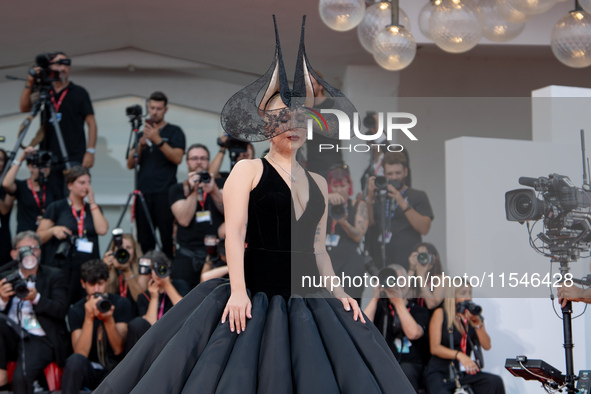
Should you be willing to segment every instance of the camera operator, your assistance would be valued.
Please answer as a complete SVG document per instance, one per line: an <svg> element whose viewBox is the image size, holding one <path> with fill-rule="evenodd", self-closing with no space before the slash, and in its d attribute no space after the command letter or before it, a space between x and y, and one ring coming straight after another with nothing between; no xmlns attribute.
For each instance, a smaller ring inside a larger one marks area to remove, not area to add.
<svg viewBox="0 0 591 394"><path fill-rule="evenodd" d="M471 288L466 282L464 286L447 288L443 306L435 310L429 324L429 333L430 349L432 356L425 372L425 385L428 393L433 394L453 393L456 386L455 380L450 378L450 362L460 385L469 385L475 394L504 394L505 392L502 379L498 376L481 371L481 366L470 357L475 348L487 350L491 349L491 340L486 330L483 319L480 315L480 307L472 303Z"/></svg>
<svg viewBox="0 0 591 394"><path fill-rule="evenodd" d="M51 54L39 55L48 57L50 69L58 73L58 80L52 82L52 88L50 92L51 101L55 110L66 148L72 166L79 165L90 169L94 164L94 158L97 135L97 126L91 101L87 92L84 88L69 81L71 60L64 52L56 52ZM44 130L44 136L39 149L48 151L52 153L54 163L59 161L62 156L55 130L51 122L48 108L41 115L41 123ZM39 87L35 85L39 70L37 66L28 76L28 80L21 94L20 101L20 112L30 112L33 105L30 94ZM61 163L55 167L50 176L49 184L61 199L64 195L64 179L62 175L65 165ZM88 145L86 139L84 125L88 127Z"/></svg>
<svg viewBox="0 0 591 394"><path fill-rule="evenodd" d="M591 287L584 289L573 284L570 286L566 286L562 284L558 289L557 293L561 307L564 307L568 301L577 302L583 302L591 305ZM589 276L587 276L587 280L590 280ZM590 271L591 269L591 263L590 265Z"/></svg>
<svg viewBox="0 0 591 394"><path fill-rule="evenodd" d="M49 364L56 361L60 367L64 365L67 349L65 318L68 307L66 281L60 270L51 267L38 265L41 253L39 236L30 230L16 234L11 257L18 261L18 270L0 280L0 309L4 316L0 321L0 389L7 389L7 361L18 361L12 380L14 393L33 393L33 383ZM22 344L21 333L24 337Z"/></svg>
<svg viewBox="0 0 591 394"><path fill-rule="evenodd" d="M70 303L75 303L85 295L80 285L80 268L81 264L91 259L100 259L98 240L98 236L106 234L109 226L100 208L96 203L91 181L89 170L83 167L76 166L71 168L66 179L69 192L68 198L56 201L47 207L45 214L38 227L37 232L47 247L48 258L46 263L64 269L69 287ZM88 202L83 201L88 196Z"/></svg>
<svg viewBox="0 0 591 394"><path fill-rule="evenodd" d="M181 300L190 290L186 282L182 280L175 279L171 279L172 266L165 254L159 251L150 251L142 258L150 260L152 269L148 287L148 294L144 292L138 296L138 307L139 317L135 318L129 323L127 340L125 348L125 354L129 352L145 332L169 310Z"/></svg>
<svg viewBox="0 0 591 394"><path fill-rule="evenodd" d="M410 299L412 290L407 286L393 286L387 283L384 288L378 287L374 288L374 294L364 312L375 325L379 329L409 380L417 393L422 382L424 369L429 359L427 332L429 321L429 314L427 310ZM392 270L397 278L407 278L407 271L401 265L389 265L388 269Z"/></svg>
<svg viewBox="0 0 591 394"><path fill-rule="evenodd" d="M178 224L176 236L177 246L176 255L173 261L174 269L172 279L184 279L192 289L199 283L201 271L207 255L204 239L208 235L215 235L223 221L223 212L222 193L212 175L208 172L209 164L209 150L203 144L193 144L188 148L186 160L188 171L188 180L175 185L170 189L169 198L169 203Z"/></svg>
<svg viewBox="0 0 591 394"><path fill-rule="evenodd" d="M128 322L132 319L130 302L124 298L113 294L106 293L107 280L109 273L107 265L99 260L91 260L84 263L81 268L81 283L86 293L86 297L73 304L68 313L68 318L71 334L71 340L74 353L67 359L62 382L62 393L67 394L79 393L83 387L96 388L104 378L118 363L124 357L124 349L128 328Z"/></svg>
<svg viewBox="0 0 591 394"><path fill-rule="evenodd" d="M352 278L356 276L362 277L365 272L364 259L360 252L359 245L367 230L369 222L368 215L368 207L366 201L356 201L354 204L351 198L353 194L353 185L347 166L339 166L333 168L329 171L327 181L328 185L329 217L327 225L326 247L333 263L335 275L339 276L343 274ZM346 292L360 303L361 298L364 288L344 286Z"/></svg>
<svg viewBox="0 0 591 394"><path fill-rule="evenodd" d="M11 238L11 234L9 226L10 222L10 215L15 196L9 195L1 185L0 187L0 266L11 261L10 252ZM0 173L2 173L7 160L7 155L4 150L0 149Z"/></svg>
<svg viewBox="0 0 591 394"><path fill-rule="evenodd" d="M428 277L432 280L433 277L441 277L443 270L440 256L434 245L429 243L419 243L409 257L409 267L408 274L411 276L419 276L423 279L421 283L417 282L418 286L422 283L423 286L413 289L414 293L414 297L416 297L419 304L426 307L430 312L436 308L441 306L445 295L445 288L442 286L433 287L433 291L431 290L432 286L432 282L427 282Z"/></svg>
<svg viewBox="0 0 591 394"><path fill-rule="evenodd" d="M173 255L173 222L174 218L168 203L168 191L177 181L176 174L178 165L182 162L186 144L184 133L180 127L167 123L164 118L168 109L167 104L169 99L161 92L153 92L148 100L148 113L150 117L145 123L143 132L139 133L138 153L139 159L138 188L143 194L149 214L155 229L159 230L163 252L171 259ZM137 236L142 250L154 250L156 243L141 203L136 199ZM127 162L129 170L134 168L134 149L130 149Z"/></svg>
<svg viewBox="0 0 591 394"><path fill-rule="evenodd" d="M433 218L433 212L428 198L425 192L411 188L406 185L406 179L408 171L406 156L400 152L389 152L384 155L382 162L385 178L378 178L371 176L368 181L368 190L366 201L369 205L370 217L374 217L374 223L371 227L367 239L372 256L384 266L384 262L381 262L381 243L385 243L386 258L387 262L401 265L408 270L408 258L412 251L413 246L422 241L422 236L428 234ZM376 186L376 179L382 181L379 190ZM386 230L382 233L382 224Z"/></svg>
<svg viewBox="0 0 591 394"><path fill-rule="evenodd" d="M250 143L234 139L225 134L221 137L219 137L217 142L220 147L218 152L209 165L209 170L216 179L223 178L220 187L222 187L230 172L220 172L220 170L226 151L229 151L231 163L231 170L235 164L244 159L254 159L255 155L254 146Z"/></svg>
<svg viewBox="0 0 591 394"><path fill-rule="evenodd" d="M23 152L18 160L13 162L2 183L2 187L10 194L13 195L18 203L17 218L17 233L28 230L36 231L39 223L42 218L47 206L58 199L50 188L47 187L47 182L51 169L51 154L48 152L35 150L33 147L27 147ZM20 166L25 160L31 176L25 180L17 180L16 177Z"/></svg>
<svg viewBox="0 0 591 394"><path fill-rule="evenodd" d="M139 245L132 234L123 234L115 235L116 230L123 231L120 229L113 229L114 239L109 250L104 255L103 260L109 268L109 277L106 289L108 293L116 294L126 299L131 303L133 315L137 316L137 300L139 295L148 289L148 284L149 278L145 275L139 275L139 259L141 256L141 251Z"/></svg>

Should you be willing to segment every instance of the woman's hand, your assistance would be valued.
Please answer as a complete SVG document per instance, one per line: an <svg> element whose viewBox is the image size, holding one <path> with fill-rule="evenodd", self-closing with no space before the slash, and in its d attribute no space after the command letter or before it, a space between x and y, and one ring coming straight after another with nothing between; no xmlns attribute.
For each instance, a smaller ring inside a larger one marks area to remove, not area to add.
<svg viewBox="0 0 591 394"><path fill-rule="evenodd" d="M229 317L229 324L231 332L236 331L238 335L239 333L245 331L246 325L246 318L251 319L252 317L251 312L252 306L251 301L246 292L237 293L232 293L227 303L223 313L221 323L224 324L226 320L226 317Z"/></svg>
<svg viewBox="0 0 591 394"><path fill-rule="evenodd" d="M159 295L159 285L154 279L150 279L148 286L148 290L151 297L152 298L157 298Z"/></svg>
<svg viewBox="0 0 591 394"><path fill-rule="evenodd" d="M331 193L329 194L328 195L328 200L331 205L338 205L345 204L347 201L344 197L337 193Z"/></svg>
<svg viewBox="0 0 591 394"><path fill-rule="evenodd" d="M110 268L112 267L110 266L115 266L116 260L114 257L114 253L111 251L107 251L104 256L103 258L103 262Z"/></svg>
<svg viewBox="0 0 591 394"><path fill-rule="evenodd" d="M334 296L339 299L342 303L345 310L349 311L353 310L353 317L354 321L360 320L364 325L366 322L363 315L361 310L356 300L345 293L342 288L338 288L334 290Z"/></svg>
<svg viewBox="0 0 591 394"><path fill-rule="evenodd" d="M73 235L72 234L71 230L64 226L52 226L51 231L52 235L59 240L63 240L69 236Z"/></svg>
<svg viewBox="0 0 591 394"><path fill-rule="evenodd" d="M461 351L457 354L457 358L464 367L467 373L471 375L475 375L479 370L478 366L477 365L469 356L464 353L463 354Z"/></svg>

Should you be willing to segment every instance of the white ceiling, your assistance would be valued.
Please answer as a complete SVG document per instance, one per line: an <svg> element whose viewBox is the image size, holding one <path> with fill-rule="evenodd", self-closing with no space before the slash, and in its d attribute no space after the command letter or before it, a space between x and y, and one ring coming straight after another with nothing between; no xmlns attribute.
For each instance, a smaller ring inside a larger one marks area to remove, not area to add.
<svg viewBox="0 0 591 394"><path fill-rule="evenodd" d="M374 64L373 57L359 45L355 30L343 33L330 30L321 21L318 12L318 0L228 0L206 1L171 0L167 2L150 0L63 0L56 2L35 0L10 2L0 18L0 72L11 72L29 67L37 54L46 51L63 50L79 62L75 67L120 67L131 64L128 60L110 56L108 61L100 63L100 54L126 48L133 48L156 55L178 59L177 67L193 68L223 79L236 72L243 75L258 75L265 71L272 59L274 45L272 15L276 13L288 73L292 72L302 15L307 15L307 51L314 68L322 70L325 76L340 79L347 64ZM513 54L526 54L537 45L548 45L550 32L554 23L573 7L570 0L556 6L546 14L532 18L523 34L515 43L523 48ZM427 0L400 0L400 4L411 18L412 30L419 43L427 42L418 30L417 14ZM494 55L510 47L481 45L474 54ZM439 49L427 46L427 51L439 51ZM90 57L79 56L97 54Z"/></svg>

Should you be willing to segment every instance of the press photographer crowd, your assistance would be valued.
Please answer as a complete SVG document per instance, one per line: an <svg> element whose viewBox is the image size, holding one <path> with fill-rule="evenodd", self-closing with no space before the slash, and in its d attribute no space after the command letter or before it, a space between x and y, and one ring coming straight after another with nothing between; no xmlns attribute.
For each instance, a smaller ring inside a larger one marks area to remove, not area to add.
<svg viewBox="0 0 591 394"><path fill-rule="evenodd" d="M224 183L229 174L220 170L227 154L233 168L238 162L255 158L255 146L224 135L219 138L217 147L203 145L196 136L186 136L181 127L167 122L168 98L163 92L154 92L146 99L146 117L139 105L125 110L137 132L127 151L127 166L135 175L135 235L124 233L120 227L108 223L91 184L91 168L102 164L95 159L98 128L88 91L68 80L72 61L63 51L38 56L24 86L19 103L21 111L40 115L42 126L26 148L21 139L12 153L0 149L0 171L3 175L0 194L0 390L29 393L44 389L59 390L66 394L95 389L137 343L143 334L198 284L211 279L227 277L223 195ZM338 151L317 154L321 139L316 137L298 161L306 170L320 173L327 179L329 210L326 244L336 275L362 276L367 272L380 278L418 276L424 279L423 286L400 286L376 288L364 299L365 313L380 331L417 393L505 393L501 377L484 371L484 354L492 345L481 307L472 301L472 287L465 281L456 287L432 286L432 279L442 277L445 265L435 246L422 240L429 233L434 216L427 193L411 187L410 158L407 150L395 152L372 151L366 154L370 162L361 180L362 190L355 191L349 168ZM558 291L562 302L591 300L591 291L575 286ZM321 108L326 101L322 86L315 84L315 107ZM369 133L377 127L377 115L369 112L363 122ZM111 242L106 253L101 256L98 237L110 233ZM361 304L364 288L351 286L344 289ZM188 170L188 179L177 180L177 170L184 160ZM9 217L16 204L16 229L10 229ZM20 167L27 165L29 178L17 179ZM270 155L261 155L262 160L274 160Z"/></svg>

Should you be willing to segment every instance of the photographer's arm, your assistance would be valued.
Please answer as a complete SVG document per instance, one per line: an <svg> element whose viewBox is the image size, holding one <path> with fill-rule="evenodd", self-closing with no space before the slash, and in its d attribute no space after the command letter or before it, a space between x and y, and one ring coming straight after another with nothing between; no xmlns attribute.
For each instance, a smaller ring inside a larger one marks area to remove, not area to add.
<svg viewBox="0 0 591 394"><path fill-rule="evenodd" d="M89 298L85 304L85 314L82 328L72 331L71 336L72 345L74 353L83 355L84 357L88 357L92 346L94 332L94 323L96 304L99 299L93 298Z"/></svg>
<svg viewBox="0 0 591 394"><path fill-rule="evenodd" d="M5 199L0 199L0 214L5 215L6 215L11 211L15 198L15 197L8 194L6 194L4 198Z"/></svg>
<svg viewBox="0 0 591 394"><path fill-rule="evenodd" d="M26 159L26 157L29 152L31 153L35 150L32 148L27 148L21 155L18 161L19 165L16 165L16 162L13 162L6 174L5 178L2 182L2 186L8 193L13 194L17 191L16 179L20 166Z"/></svg>
<svg viewBox="0 0 591 394"><path fill-rule="evenodd" d="M357 209L355 219L355 226L351 225L346 219L339 220L338 223L343 229L346 233L354 242L359 243L366 234L369 222L368 205L365 201L359 201Z"/></svg>
<svg viewBox="0 0 591 394"><path fill-rule="evenodd" d="M34 84L34 76L28 75L26 84L21 94L19 101L19 108L21 112L30 112L32 108L31 98L32 88Z"/></svg>
<svg viewBox="0 0 591 394"><path fill-rule="evenodd" d="M394 305L395 310L399 317L401 323L402 329L406 337L410 340L416 340L421 338L424 333L422 328L416 321L410 313L405 303L403 298L399 298L399 295L394 298L389 298L390 302Z"/></svg>
<svg viewBox="0 0 591 394"><path fill-rule="evenodd" d="M124 349L125 341L127 336L128 324L121 322L115 322L115 321L112 315L109 319L103 320L105 329L108 339L110 345L115 355L119 355L123 353Z"/></svg>
<svg viewBox="0 0 591 394"><path fill-rule="evenodd" d="M197 207L198 191L196 187L194 187L189 195L184 199L179 200L173 203L171 207L172 212L179 225L183 227L188 227L192 220L195 220L195 214Z"/></svg>
<svg viewBox="0 0 591 394"><path fill-rule="evenodd" d="M388 196L395 199L400 208L404 213L408 221L414 229L422 235L425 235L429 232L431 224L431 217L422 215L413 208L405 199L401 193L391 185L388 185Z"/></svg>
<svg viewBox="0 0 591 394"><path fill-rule="evenodd" d="M452 360L456 359L457 350L453 350L449 348L442 345L441 342L442 329L444 318L444 312L442 308L439 308L434 311L429 324L429 341L431 354L440 358Z"/></svg>
<svg viewBox="0 0 591 394"><path fill-rule="evenodd" d="M221 278L228 274L228 270L229 271L227 266L223 266L211 269L211 264L208 269L206 269L207 263L204 265L204 269L202 271L200 281L201 282L216 278Z"/></svg>
<svg viewBox="0 0 591 394"><path fill-rule="evenodd" d="M94 114L88 114L85 119L88 129L88 142L87 149L93 149L96 147L97 135L97 125L96 120ZM83 167L90 168L94 165L95 158L95 154L91 153L87 151L84 155L82 165Z"/></svg>
<svg viewBox="0 0 591 394"><path fill-rule="evenodd" d="M375 192L375 176L368 177L367 190L367 194L365 198L365 202L367 203L368 211L368 227L373 226L375 222L374 219L374 214Z"/></svg>
<svg viewBox="0 0 591 394"><path fill-rule="evenodd" d="M220 176L220 172L219 172L222 165L226 150L226 148L221 148L211 161L209 167L209 172L213 173L214 178L219 178Z"/></svg>
<svg viewBox="0 0 591 394"><path fill-rule="evenodd" d="M379 289L375 287L374 292L374 296L370 301L364 310L365 315L369 318L370 321L374 322L379 300Z"/></svg>
<svg viewBox="0 0 591 394"><path fill-rule="evenodd" d="M574 285L570 286L564 286L564 282L558 289L557 293L561 307L564 307L568 301L577 302L583 302L591 304L591 288L584 289Z"/></svg>
<svg viewBox="0 0 591 394"><path fill-rule="evenodd" d="M161 151L169 161L176 165L177 165L181 164L184 154L184 150L181 148L176 148L171 146L167 143L165 141L165 143L161 145L159 149L161 150Z"/></svg>
<svg viewBox="0 0 591 394"><path fill-rule="evenodd" d="M71 230L64 226L55 226L55 224L52 220L43 218L40 222L36 232L40 237L43 243L48 242L51 238L55 236L56 238L61 240L65 239L68 235L72 235Z"/></svg>

